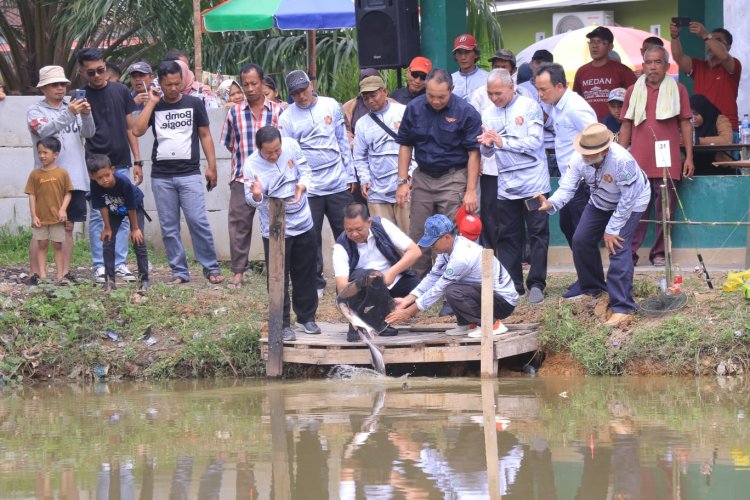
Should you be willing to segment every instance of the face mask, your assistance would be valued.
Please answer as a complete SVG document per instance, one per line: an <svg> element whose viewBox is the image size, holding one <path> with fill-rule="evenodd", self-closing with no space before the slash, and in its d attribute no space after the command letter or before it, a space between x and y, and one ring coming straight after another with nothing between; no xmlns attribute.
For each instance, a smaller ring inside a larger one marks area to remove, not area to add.
<svg viewBox="0 0 750 500"><path fill-rule="evenodd" d="M604 154L601 153L595 156L582 157L584 164L591 166L592 165L603 162L604 158Z"/></svg>

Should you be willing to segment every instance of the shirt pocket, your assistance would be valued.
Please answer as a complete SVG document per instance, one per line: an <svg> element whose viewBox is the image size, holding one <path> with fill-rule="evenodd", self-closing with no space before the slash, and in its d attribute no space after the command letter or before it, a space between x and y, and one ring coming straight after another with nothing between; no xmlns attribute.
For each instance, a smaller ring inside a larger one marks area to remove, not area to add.
<svg viewBox="0 0 750 500"><path fill-rule="evenodd" d="M444 116L437 119L436 137L440 144L453 148L460 146L463 136L458 120L451 122L447 121Z"/></svg>

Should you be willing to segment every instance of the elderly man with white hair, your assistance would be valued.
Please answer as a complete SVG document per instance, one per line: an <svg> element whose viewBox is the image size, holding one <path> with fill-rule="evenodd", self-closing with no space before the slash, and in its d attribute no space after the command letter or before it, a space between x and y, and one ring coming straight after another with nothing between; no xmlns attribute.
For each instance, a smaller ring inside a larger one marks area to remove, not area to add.
<svg viewBox="0 0 750 500"><path fill-rule="evenodd" d="M493 105L482 113L483 133L477 138L481 145L480 151L484 157L494 157L497 166L496 237L494 244L498 258L511 275L517 292L521 295L525 294L522 265L524 243L528 232L530 243L530 254L531 266L525 282L529 292L528 299L530 303L542 303L546 285L547 257L549 242L549 221L547 215L527 208L525 200L539 193L548 193L550 189L550 180L546 162L543 135L544 118L541 107L534 99L516 94L511 74L506 69L493 69L487 80L487 94Z"/></svg>

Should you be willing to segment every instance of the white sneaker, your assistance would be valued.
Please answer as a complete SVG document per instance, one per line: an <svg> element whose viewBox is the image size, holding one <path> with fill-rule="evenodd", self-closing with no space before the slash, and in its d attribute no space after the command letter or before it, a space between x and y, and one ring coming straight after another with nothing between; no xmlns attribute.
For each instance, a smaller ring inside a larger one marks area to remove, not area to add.
<svg viewBox="0 0 750 500"><path fill-rule="evenodd" d="M500 320L496 320L493 324L493 330L492 332L493 336L502 334L507 332L508 328ZM481 338L481 326L478 325L467 333L468 338Z"/></svg>
<svg viewBox="0 0 750 500"><path fill-rule="evenodd" d="M95 280L96 283L104 283L105 281L105 267L103 266L96 266L94 269L93 273Z"/></svg>
<svg viewBox="0 0 750 500"><path fill-rule="evenodd" d="M126 264L122 264L116 268L115 275L120 278L128 282L132 282L137 281L135 277L128 268Z"/></svg>
<svg viewBox="0 0 750 500"><path fill-rule="evenodd" d="M459 325L454 328L445 331L445 334L449 336L461 336L466 335L467 332L473 328L468 324L464 325Z"/></svg>

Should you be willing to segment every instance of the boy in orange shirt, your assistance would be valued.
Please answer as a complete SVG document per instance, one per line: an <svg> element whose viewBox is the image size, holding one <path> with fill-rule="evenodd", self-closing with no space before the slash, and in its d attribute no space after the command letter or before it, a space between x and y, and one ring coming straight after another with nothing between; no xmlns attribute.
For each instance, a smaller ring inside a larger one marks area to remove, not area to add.
<svg viewBox="0 0 750 500"><path fill-rule="evenodd" d="M66 170L56 165L55 161L60 154L61 144L56 137L47 137L40 140L37 145L37 149L41 167L37 169L33 169L26 184L25 193L29 195L29 200L32 225L32 240L37 242L39 250L38 255L39 274L34 274L28 281L32 284L37 284L41 280L46 279L46 262L48 243L50 240L54 249L57 279L58 284L69 284L63 275L64 267L64 258L62 250L62 244L65 238L65 226L67 219L67 207L70 202L73 184Z"/></svg>

